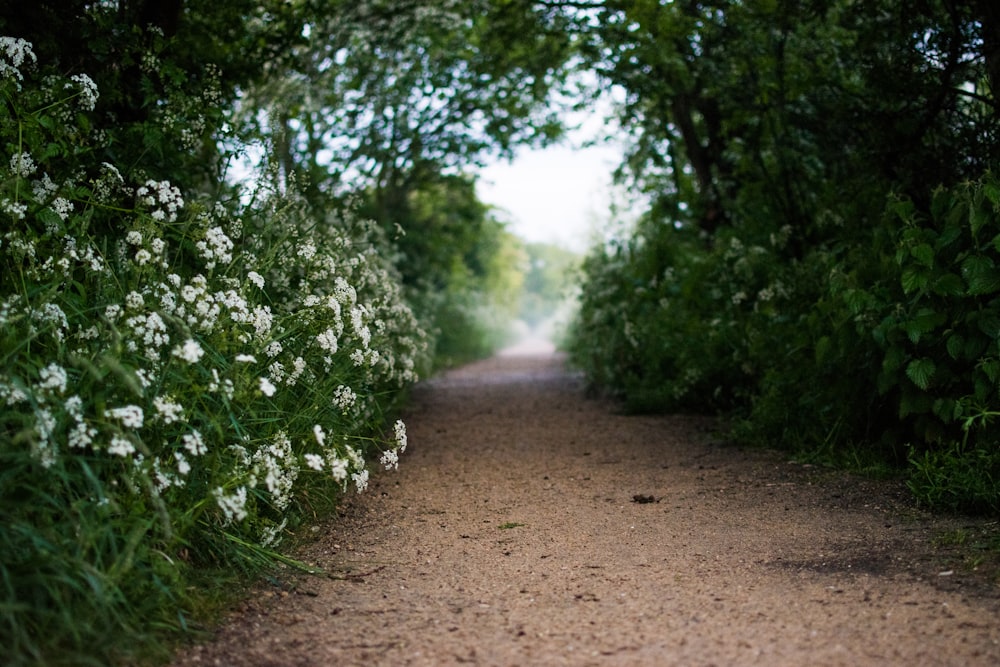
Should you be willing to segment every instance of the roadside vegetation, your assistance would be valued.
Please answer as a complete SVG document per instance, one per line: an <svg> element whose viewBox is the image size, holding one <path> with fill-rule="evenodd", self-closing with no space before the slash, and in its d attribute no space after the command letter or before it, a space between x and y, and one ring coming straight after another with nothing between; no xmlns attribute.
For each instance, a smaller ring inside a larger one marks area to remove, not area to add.
<svg viewBox="0 0 1000 667"><path fill-rule="evenodd" d="M25 4L0 13L0 354L0 642L4 665L100 665L154 661L169 654L170 641L198 630L226 597L278 563L305 568L284 554L342 494L364 492L374 471L394 471L407 444L406 426L395 414L409 384L441 367L486 355L502 342L518 315L527 251L476 197L470 168L486 155L553 139L560 130L543 111L564 40L552 39L553 52L525 48L539 36L507 24L511 17L488 2L476 6L472 24L439 3L332 2L319 10L302 3L92 2L68 0Z"/></svg>
<svg viewBox="0 0 1000 667"><path fill-rule="evenodd" d="M572 357L593 383L620 395L633 410L717 412L732 420L735 439L791 449L802 456L900 470L918 500L929 508L1000 513L1000 311L1000 118L995 94L1000 81L1000 17L992 3L875 2L609 3L593 10L589 62L605 84L620 91L619 122L633 143L621 176L652 203L633 229L592 250L585 263L580 314L573 331Z"/></svg>
<svg viewBox="0 0 1000 667"><path fill-rule="evenodd" d="M412 382L440 368L486 355L508 340L515 323L565 335L572 358L593 384L620 396L633 410L714 412L730 417L735 437L831 460L853 459L904 471L917 498L931 508L1000 513L1000 179L995 172L1000 146L995 87L1000 79L1000 19L991 2L695 2L552 0L261 2L39 0L0 11L0 622L0 643L11 666L150 662L168 654L169 641L198 630L218 599L278 563L299 566L283 551L342 494L364 491L372 472L395 470L408 439L396 412ZM619 176L624 188L649 204L636 224L590 250L578 289L566 283L580 259L555 247L521 242L475 195L475 170L484 160L559 139L566 110L591 103L603 91L616 103L607 127L631 143ZM579 312L567 326L566 296L577 289Z"/></svg>

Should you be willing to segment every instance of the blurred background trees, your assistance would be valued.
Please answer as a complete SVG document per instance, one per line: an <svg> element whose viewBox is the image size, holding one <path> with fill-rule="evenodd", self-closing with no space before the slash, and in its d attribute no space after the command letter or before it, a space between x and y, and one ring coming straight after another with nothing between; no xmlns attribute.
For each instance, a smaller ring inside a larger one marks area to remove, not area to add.
<svg viewBox="0 0 1000 667"><path fill-rule="evenodd" d="M107 136L101 154L80 159L118 164L152 178L169 180L182 188L236 199L239 180L266 178L276 190L297 189L317 214L348 204L379 223L386 231L387 247L427 328L448 334L440 341L443 364L486 354L504 339L517 310L520 262L518 244L474 194L474 169L486 159L557 140L563 130L553 98L564 89L572 46L568 18L523 1L440 2L383 0L321 2L176 2L47 0L0 14L0 31L33 42L38 60L65 74L88 72L102 92L91 120Z"/></svg>

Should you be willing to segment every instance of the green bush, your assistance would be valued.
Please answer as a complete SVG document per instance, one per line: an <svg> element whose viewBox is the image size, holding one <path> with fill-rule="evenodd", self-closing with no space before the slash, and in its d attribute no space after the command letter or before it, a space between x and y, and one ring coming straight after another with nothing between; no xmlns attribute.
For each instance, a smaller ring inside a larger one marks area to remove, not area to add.
<svg viewBox="0 0 1000 667"><path fill-rule="evenodd" d="M595 384L613 389L631 409L721 411L733 421L735 438L787 448L830 461L852 459L911 469L913 493L930 507L995 512L997 463L1000 454L1000 298L1000 182L989 173L982 180L936 191L929 216L921 216L911 202L893 197L880 224L865 235L817 247L796 262L784 256L780 236L754 243L752 231L720 230L711 244L699 243L678 229L641 227L633 239L595 250L585 264L586 282L573 335L572 358Z"/></svg>
<svg viewBox="0 0 1000 667"><path fill-rule="evenodd" d="M133 183L110 163L94 159L101 134L91 132L88 116L98 92L87 77L34 76L32 47L22 40L0 39L0 141L11 158L0 174L0 635L7 664L105 664L153 651L162 632L189 628L192 584L199 572L215 567L253 571L283 559L274 549L319 497L367 487L371 459L394 469L407 438L401 421L383 435L395 396L425 367L428 341L404 299L398 275L377 250L384 242L374 227L345 215L317 219L292 191L279 195L260 190L251 206L189 196L166 181L140 176Z"/></svg>

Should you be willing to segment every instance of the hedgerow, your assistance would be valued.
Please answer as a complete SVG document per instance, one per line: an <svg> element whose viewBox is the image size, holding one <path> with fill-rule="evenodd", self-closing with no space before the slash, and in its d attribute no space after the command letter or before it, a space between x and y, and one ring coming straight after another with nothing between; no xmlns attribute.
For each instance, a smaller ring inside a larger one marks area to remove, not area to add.
<svg viewBox="0 0 1000 667"><path fill-rule="evenodd" d="M408 440L403 422L388 425L396 398L427 364L428 340L404 298L397 272L378 250L385 243L377 227L341 210L320 217L289 188L269 191L265 177L249 202L186 192L168 182L99 158L107 153L107 135L93 129L89 117L101 92L84 73L66 77L40 71L29 42L0 38L0 140L9 158L0 168L0 638L7 664L102 664L148 654L164 631L186 629L193 621L191 591L199 572L222 567L254 571L285 559L276 549L321 497L366 489L372 467L395 468Z"/></svg>

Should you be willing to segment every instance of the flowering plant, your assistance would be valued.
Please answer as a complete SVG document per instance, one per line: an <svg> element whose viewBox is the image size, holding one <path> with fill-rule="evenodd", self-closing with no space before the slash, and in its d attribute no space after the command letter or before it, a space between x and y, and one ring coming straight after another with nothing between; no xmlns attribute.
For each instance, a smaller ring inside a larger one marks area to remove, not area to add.
<svg viewBox="0 0 1000 667"><path fill-rule="evenodd" d="M418 377L428 343L405 301L392 267L375 250L380 239L373 226L341 213L318 221L293 193L259 193L251 206L213 201L136 172L124 177L118 166L86 157L95 150L86 117L100 93L85 76L32 78L32 45L14 38L0 38L0 93L5 99L0 138L8 153L0 172L0 462L6 481L0 488L0 560L7 607L22 599L39 599L40 584L60 614L91 605L107 617L107 607L147 603L154 589L169 597L178 595L177 580L187 563L213 564L257 558L278 543L296 519L305 488L324 493L366 488L372 451L385 468L395 468L408 440L400 420L383 436L384 417L398 391ZM38 629L54 622L39 605L17 621L22 632L10 641L34 646ZM56 585L54 576L38 584L38 552L44 542L47 557L70 583ZM112 599L87 594L97 580Z"/></svg>

